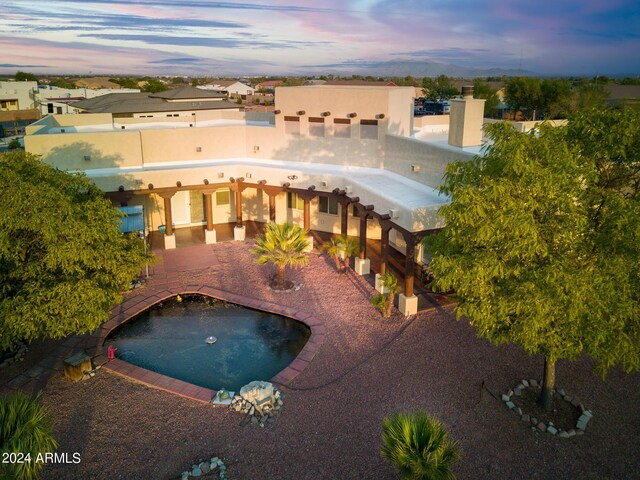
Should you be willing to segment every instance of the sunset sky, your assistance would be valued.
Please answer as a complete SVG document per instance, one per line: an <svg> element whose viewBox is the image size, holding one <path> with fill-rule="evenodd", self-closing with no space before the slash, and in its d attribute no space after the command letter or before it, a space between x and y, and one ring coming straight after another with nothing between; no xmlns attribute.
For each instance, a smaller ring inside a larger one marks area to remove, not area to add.
<svg viewBox="0 0 640 480"><path fill-rule="evenodd" d="M257 74L316 74L344 71L391 60L433 61L471 67L523 69L543 74L584 75L640 74L640 2L636 0L539 0L535 1L449 0L274 0L270 1L148 0L2 0L0 7L0 73L14 73L17 69L40 73L248 75Z"/></svg>

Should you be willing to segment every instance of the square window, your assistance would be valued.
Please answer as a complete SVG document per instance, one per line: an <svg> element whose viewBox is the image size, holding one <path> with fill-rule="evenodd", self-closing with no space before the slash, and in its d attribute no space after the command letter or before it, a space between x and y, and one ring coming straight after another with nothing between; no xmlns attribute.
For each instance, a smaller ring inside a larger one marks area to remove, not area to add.
<svg viewBox="0 0 640 480"><path fill-rule="evenodd" d="M304 200L301 198L296 194L292 192L287 192L287 205L289 209L303 210L304 208Z"/></svg>
<svg viewBox="0 0 640 480"><path fill-rule="evenodd" d="M216 191L216 205L220 206L221 205L229 205L230 203L230 192L228 188L224 188L226 189L221 189Z"/></svg>
<svg viewBox="0 0 640 480"><path fill-rule="evenodd" d="M338 203L336 199L332 197L321 196L319 199L319 212L327 214L336 215L338 214Z"/></svg>

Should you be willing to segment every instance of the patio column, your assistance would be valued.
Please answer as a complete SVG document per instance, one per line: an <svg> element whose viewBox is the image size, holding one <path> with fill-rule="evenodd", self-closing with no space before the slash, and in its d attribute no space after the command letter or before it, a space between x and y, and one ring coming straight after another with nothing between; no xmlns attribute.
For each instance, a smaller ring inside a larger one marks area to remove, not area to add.
<svg viewBox="0 0 640 480"><path fill-rule="evenodd" d="M237 179L231 178L230 180L232 183L230 187L231 190L235 191L236 224L234 230L234 240L241 241L245 240L246 233L246 229L243 225L242 210L242 191L247 187L243 184L244 178L241 177Z"/></svg>
<svg viewBox="0 0 640 480"><path fill-rule="evenodd" d="M381 231L381 239L380 262L380 269L379 273L375 275L375 287L378 292L387 294L388 290L383 287L380 278L383 275L387 272L388 253L389 245L389 233L392 227L389 221L380 221Z"/></svg>
<svg viewBox="0 0 640 480"><path fill-rule="evenodd" d="M174 234L172 222L172 205L171 200L175 192L165 192L158 194L163 198L164 204L165 229L164 242L165 249L175 249L176 247L175 235Z"/></svg>
<svg viewBox="0 0 640 480"><path fill-rule="evenodd" d="M216 232L214 228L213 218L212 195L216 190L207 191L209 190L203 192L204 196L204 202L206 223L205 236L205 244L212 244L216 243Z"/></svg>
<svg viewBox="0 0 640 480"><path fill-rule="evenodd" d="M267 192L269 201L269 220L272 222L276 222L276 195L278 194L271 194Z"/></svg>
<svg viewBox="0 0 640 480"><path fill-rule="evenodd" d="M303 225L305 230L310 230L310 199L308 198L304 198L303 201L304 201L303 212Z"/></svg>
<svg viewBox="0 0 640 480"><path fill-rule="evenodd" d="M305 191L295 190L298 197L303 199L303 228L308 232L310 232L311 227L310 210L310 206L311 200L317 196L317 195L314 191L316 187L312 185ZM307 247L305 251L310 253L313 249L313 237L309 234L307 236Z"/></svg>
<svg viewBox="0 0 640 480"><path fill-rule="evenodd" d="M418 305L418 298L414 294L415 261L416 243L416 236L411 232L404 231L403 236L406 244L405 263L405 283L404 294L400 294L399 299L399 310L406 316L416 314Z"/></svg>
<svg viewBox="0 0 640 480"><path fill-rule="evenodd" d="M341 203L341 235L343 236L347 236L348 226L348 202L343 202L345 203Z"/></svg>
<svg viewBox="0 0 640 480"><path fill-rule="evenodd" d="M360 246L359 258L356 258L354 266L356 272L360 275L368 275L370 272L370 261L366 256L366 240L368 211L366 207L360 205L356 205L360 214L359 237L359 248Z"/></svg>

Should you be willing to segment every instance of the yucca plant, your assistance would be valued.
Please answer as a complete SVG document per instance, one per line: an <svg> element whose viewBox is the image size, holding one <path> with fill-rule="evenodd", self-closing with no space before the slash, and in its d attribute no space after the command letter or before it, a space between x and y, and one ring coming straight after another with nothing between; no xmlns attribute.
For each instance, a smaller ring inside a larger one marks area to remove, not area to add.
<svg viewBox="0 0 640 480"><path fill-rule="evenodd" d="M379 294L373 297L371 301L372 305L380 311L385 319L391 316L395 295L400 292L400 288L397 277L392 272L387 272L381 276L380 279L383 288L387 290L387 297L383 294Z"/></svg>
<svg viewBox="0 0 640 480"><path fill-rule="evenodd" d="M345 273L349 268L349 259L359 253L359 244L355 239L341 235L326 242L322 245L321 249L334 259L336 264L336 268L339 273Z"/></svg>
<svg viewBox="0 0 640 480"><path fill-rule="evenodd" d="M273 287L279 289L286 289L290 287L290 283L286 279L285 275L287 266L293 267L306 265L309 259L305 251L308 244L307 236L308 232L299 226L286 223L281 225L271 222L266 227L264 235L257 238L256 245L251 251L258 256L257 263L260 264L273 263L277 268L277 276L276 281Z"/></svg>
<svg viewBox="0 0 640 480"><path fill-rule="evenodd" d="M453 464L461 457L460 448L457 442L449 439L445 426L438 420L425 412L416 412L412 414L395 413L384 420L382 437L383 445L381 452L382 456L396 467L399 471L403 480L451 480L456 478L452 470Z"/></svg>
<svg viewBox="0 0 640 480"><path fill-rule="evenodd" d="M11 453L24 455L23 460L28 454L31 460L20 463L0 463L0 478L8 478L22 480L35 479L44 463L35 461L39 453L53 452L59 446L53 436L53 420L43 405L39 403L39 394L34 399L20 392L0 397L0 436L1 454Z"/></svg>

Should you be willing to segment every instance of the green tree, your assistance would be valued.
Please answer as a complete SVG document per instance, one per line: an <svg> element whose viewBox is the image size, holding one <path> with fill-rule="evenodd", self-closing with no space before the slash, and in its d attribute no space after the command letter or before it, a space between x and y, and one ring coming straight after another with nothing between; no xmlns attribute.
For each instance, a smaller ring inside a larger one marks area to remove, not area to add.
<svg viewBox="0 0 640 480"><path fill-rule="evenodd" d="M142 89L143 93L144 92L156 93L168 90L170 88L166 84L161 81L157 79L149 78L151 79L146 80L146 83Z"/></svg>
<svg viewBox="0 0 640 480"><path fill-rule="evenodd" d="M112 78L108 80L111 82L119 85L123 88L137 89L139 88L138 84L136 80L132 78Z"/></svg>
<svg viewBox="0 0 640 480"><path fill-rule="evenodd" d="M604 88L602 84L599 84L583 81L576 86L575 93L571 106L572 112L577 112L597 108L605 108L605 101L608 97L608 93Z"/></svg>
<svg viewBox="0 0 640 480"><path fill-rule="evenodd" d="M541 84L542 102L542 107L545 112L545 119L550 119L560 117L566 117L568 113L566 110L566 105L572 96L571 86L569 80L559 79L544 79Z"/></svg>
<svg viewBox="0 0 640 480"><path fill-rule="evenodd" d="M387 291L387 296L381 293L374 296L371 301L372 305L382 312L384 318L390 318L392 312L395 295L400 292L401 289L398 283L397 277L391 272L387 272L380 277L382 288Z"/></svg>
<svg viewBox="0 0 640 480"><path fill-rule="evenodd" d="M496 115L498 110L499 102L497 94L497 90L493 89L487 82L480 78L476 78L473 83L474 89L474 98L481 99L485 99L484 114L487 117L492 117Z"/></svg>
<svg viewBox="0 0 640 480"><path fill-rule="evenodd" d="M451 480L455 479L452 469L454 464L461 456L460 448L457 442L449 439L445 426L440 421L424 412L417 412L412 414L394 413L383 421L382 430L382 438L383 446L381 450L382 456L397 468L403 480Z"/></svg>
<svg viewBox="0 0 640 480"><path fill-rule="evenodd" d="M519 110L523 113L527 119L536 120L536 111L542 108L543 104L543 98L540 79L527 77L513 77L506 82L505 87L505 93L506 101L514 112L514 120Z"/></svg>
<svg viewBox="0 0 640 480"><path fill-rule="evenodd" d="M76 87L75 83L69 80L63 78L59 78L51 84L60 88L69 89L75 89Z"/></svg>
<svg viewBox="0 0 640 480"><path fill-rule="evenodd" d="M21 146L20 142L17 138L13 138L8 144L8 149L11 150L19 149Z"/></svg>
<svg viewBox="0 0 640 480"><path fill-rule="evenodd" d="M33 81L38 82L37 78L34 74L26 72L18 71L17 72L14 79L17 81Z"/></svg>
<svg viewBox="0 0 640 480"><path fill-rule="evenodd" d="M470 161L452 164L447 170L441 191L451 197L451 203L440 210L447 227L427 240L431 253L436 286L444 290L455 289L459 300L457 315L466 317L480 335L497 344L509 342L518 344L530 354L541 354L545 359L541 404L548 409L552 408L556 361L560 359L572 360L585 353L594 359L603 375L612 365L621 364L628 372L640 368L640 113L608 109L582 112L572 117L567 127L556 128L543 124L538 131L527 134L517 133L509 124L495 124L486 128L492 143L485 154Z"/></svg>
<svg viewBox="0 0 640 480"><path fill-rule="evenodd" d="M150 257L144 254L142 243L136 237L120 234L120 215L97 187L82 175L63 172L43 163L35 156L20 151L0 155L0 202L2 209L0 216L0 337L0 349L10 347L20 340L30 341L39 338L59 338L96 329L108 319L111 309Z"/></svg>
<svg viewBox="0 0 640 480"><path fill-rule="evenodd" d="M0 463L0 478L5 479L29 480L38 478L38 473L45 463L36 461L38 454L54 451L58 446L57 442L53 436L53 421L44 406L39 403L39 395L33 399L20 392L0 397L0 454L11 453L26 455L30 456L31 462L17 463L4 462Z"/></svg>
<svg viewBox="0 0 640 480"><path fill-rule="evenodd" d="M436 101L447 100L454 96L458 95L461 92L454 86L453 79L445 75L441 75L436 78L426 77L423 78L422 83L423 94L426 99L432 101Z"/></svg>
<svg viewBox="0 0 640 480"><path fill-rule="evenodd" d="M299 226L287 223L279 225L274 222L270 222L266 227L265 234L259 237L256 241L256 245L251 251L258 256L257 263L260 264L273 263L277 268L277 277L273 288L280 289L287 289L291 287L291 282L286 281L286 266L294 267L306 265L309 260L308 256L305 252L308 245L308 232Z"/></svg>

